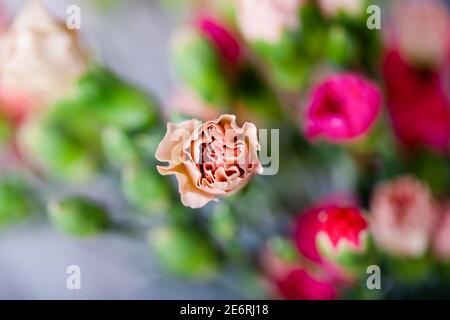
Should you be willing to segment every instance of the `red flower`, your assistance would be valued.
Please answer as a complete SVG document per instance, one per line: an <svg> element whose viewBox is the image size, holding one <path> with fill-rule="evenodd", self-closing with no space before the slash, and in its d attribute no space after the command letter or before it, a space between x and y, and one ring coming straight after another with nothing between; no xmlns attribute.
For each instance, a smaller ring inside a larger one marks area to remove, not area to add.
<svg viewBox="0 0 450 320"><path fill-rule="evenodd" d="M234 65L238 63L241 56L241 48L239 43L236 38L231 31L214 19L209 17L203 17L198 20L197 24L199 28L203 33L215 46L222 56L225 61L230 64Z"/></svg>
<svg viewBox="0 0 450 320"><path fill-rule="evenodd" d="M381 107L381 96L380 91L374 84L360 76L355 74L339 74L330 77L320 84L313 90L312 97L306 112L306 133L309 139L323 138L331 142L344 142L359 137L367 132L376 119Z"/></svg>
<svg viewBox="0 0 450 320"><path fill-rule="evenodd" d="M276 284L282 297L289 300L331 300L337 298L337 292L333 285L327 282L318 279L313 276L304 269L300 268L293 270L283 279Z"/></svg>
<svg viewBox="0 0 450 320"><path fill-rule="evenodd" d="M327 207L315 207L299 217L297 223L295 231L295 238L297 247L301 254L307 258L322 266L330 278L337 282L345 284L352 280L355 273L359 271L359 266L351 259L345 259L351 256L359 256L364 254L367 246L367 241L368 225L366 220L359 209L351 207L327 206Z"/></svg>
<svg viewBox="0 0 450 320"><path fill-rule="evenodd" d="M430 71L425 72L414 68L405 61L397 51L393 50L388 53L385 59L384 66L384 74L388 96L388 107L391 117L394 129L399 139L406 145L410 147L427 146L437 150L447 150L450 144L450 101L447 95L442 77L438 72Z"/></svg>

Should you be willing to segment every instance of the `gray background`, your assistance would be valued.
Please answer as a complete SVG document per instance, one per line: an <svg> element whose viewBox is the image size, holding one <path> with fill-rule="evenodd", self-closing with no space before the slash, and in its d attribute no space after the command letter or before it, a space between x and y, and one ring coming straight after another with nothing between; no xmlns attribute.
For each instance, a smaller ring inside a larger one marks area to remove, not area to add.
<svg viewBox="0 0 450 320"><path fill-rule="evenodd" d="M189 298L193 299L242 298L238 287L233 288L232 280L225 275L211 282L187 281L178 280L163 272L153 261L145 239L131 239L120 235L108 234L92 240L78 240L69 238L57 233L42 219L13 229L0 230L0 299L164 299L171 298L178 299ZM71 4L80 5L82 12L82 34L99 59L123 77L152 93L161 100L166 99L174 82L168 59L168 42L169 36L179 18L174 12L163 9L155 0L118 0L118 7L106 12L97 10L91 1L71 0L49 0L44 2L59 17L66 17L66 7ZM82 188L92 196L102 200L119 216L128 213L120 209L120 199L116 199L118 191L110 180L100 180L90 187ZM81 266L82 289L71 291L66 288L66 267L73 264ZM1 0L10 15L17 11L24 1L12 0ZM48 190L49 195L53 196L57 195L56 190Z"/></svg>

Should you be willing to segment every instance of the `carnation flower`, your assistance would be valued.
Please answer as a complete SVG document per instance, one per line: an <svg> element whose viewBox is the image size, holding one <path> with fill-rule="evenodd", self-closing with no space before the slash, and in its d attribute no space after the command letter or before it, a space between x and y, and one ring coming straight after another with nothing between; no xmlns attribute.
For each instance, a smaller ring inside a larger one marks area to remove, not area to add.
<svg viewBox="0 0 450 320"><path fill-rule="evenodd" d="M159 145L155 157L160 161L169 163L166 167L158 166L158 171L163 175L175 175L178 180L182 204L194 208L200 208L218 197L231 195L246 185L252 176L262 172L262 168L257 153L260 148L257 137L256 127L250 123L246 123L240 128L236 123L236 117L232 115L222 115L216 120L207 122L203 124L196 120L188 120L179 124L169 123L167 127L167 133Z"/></svg>
<svg viewBox="0 0 450 320"><path fill-rule="evenodd" d="M234 66L239 61L241 54L241 50L240 45L236 38L231 31L214 19L209 17L202 17L197 21L198 26L205 36L213 43L220 53L226 62Z"/></svg>
<svg viewBox="0 0 450 320"><path fill-rule="evenodd" d="M378 247L393 255L418 258L424 255L428 247L435 222L435 209L430 191L425 185L411 177L399 177L396 180L379 185L374 192L371 204L371 232Z"/></svg>
<svg viewBox="0 0 450 320"><path fill-rule="evenodd" d="M392 35L393 45L397 47L402 55L409 63L434 67L437 69L442 66L449 57L450 41L450 17L447 6L443 1L437 0L415 1L398 1L394 7L392 21L394 34Z"/></svg>
<svg viewBox="0 0 450 320"><path fill-rule="evenodd" d="M20 117L25 113L42 107L70 93L73 88L75 80L86 71L87 65L85 57L81 51L74 32L67 29L65 25L54 18L43 6L40 1L30 0L24 6L3 38L0 48L0 103L5 113L14 117Z"/></svg>
<svg viewBox="0 0 450 320"><path fill-rule="evenodd" d="M384 65L384 76L388 94L387 103L394 130L400 141L409 147L416 147L425 146L440 151L447 151L450 144L450 101L445 89L446 85L441 74L437 72L433 71L424 72L420 69L416 69L406 62L396 50L392 50L386 54Z"/></svg>
<svg viewBox="0 0 450 320"><path fill-rule="evenodd" d="M316 207L299 216L296 224L295 233L295 238L297 247L303 256L325 267L332 277L341 280L347 280L355 266L350 260L350 264L342 259L351 256L355 256L364 254L367 247L368 224L365 218L359 209L351 207L327 206L322 207Z"/></svg>
<svg viewBox="0 0 450 320"><path fill-rule="evenodd" d="M240 29L245 38L250 41L254 41L261 40L270 43L278 43L281 39L282 35L285 30L296 30L299 26L299 8L305 0L237 0L237 18Z"/></svg>
<svg viewBox="0 0 450 320"><path fill-rule="evenodd" d="M446 261L450 261L450 204L446 204L443 208L443 211L433 239L433 251L436 256L441 260Z"/></svg>
<svg viewBox="0 0 450 320"><path fill-rule="evenodd" d="M325 15L331 17L337 16L338 14L342 13L353 17L362 15L364 2L363 0L319 0L319 4L320 8Z"/></svg>
<svg viewBox="0 0 450 320"><path fill-rule="evenodd" d="M360 76L355 74L338 74L328 78L314 88L306 113L306 133L309 139L323 138L331 142L344 142L361 136L366 133L375 121L380 110L381 104L381 95L380 91L376 85Z"/></svg>
<svg viewBox="0 0 450 320"><path fill-rule="evenodd" d="M338 295L335 285L332 280L327 275L318 265L313 264L298 256L298 253L293 253L297 259L291 259L286 260L287 256L284 256L269 244L268 248L264 252L262 265L270 283L270 290L277 297L290 300L325 300L336 299ZM290 252L291 248L284 248ZM289 243L285 244L290 247Z"/></svg>
<svg viewBox="0 0 450 320"><path fill-rule="evenodd" d="M278 289L282 297L289 300L331 300L337 298L337 292L334 286L330 283L314 276L304 269L302 268L298 268L292 270L282 279L277 283Z"/></svg>

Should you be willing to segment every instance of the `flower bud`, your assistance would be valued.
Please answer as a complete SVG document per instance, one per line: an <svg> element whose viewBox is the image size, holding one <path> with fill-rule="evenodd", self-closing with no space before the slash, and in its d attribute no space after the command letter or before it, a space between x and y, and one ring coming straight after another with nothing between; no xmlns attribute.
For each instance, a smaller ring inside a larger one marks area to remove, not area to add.
<svg viewBox="0 0 450 320"><path fill-rule="evenodd" d="M127 164L136 162L139 157L137 151L130 138L124 132L119 129L110 127L112 128L107 128L102 131L102 140L103 150L108 162L116 168L120 169Z"/></svg>
<svg viewBox="0 0 450 320"><path fill-rule="evenodd" d="M172 48L175 67L179 75L186 85L192 89L208 103L221 107L228 106L231 98L230 86L224 73L223 65L219 54L212 43L201 34L197 29L190 27L186 27L178 31L173 40L173 48Z"/></svg>
<svg viewBox="0 0 450 320"><path fill-rule="evenodd" d="M110 221L105 208L97 203L85 198L77 197L70 197L57 201L53 201L48 204L47 210L48 216L54 227L64 234L81 237L94 236L106 230L110 223Z"/></svg>
<svg viewBox="0 0 450 320"><path fill-rule="evenodd" d="M24 180L16 175L0 176L0 227L3 226L19 222L30 216L32 207L31 201L29 200L31 196L30 191Z"/></svg>
<svg viewBox="0 0 450 320"><path fill-rule="evenodd" d="M150 233L149 238L149 242L155 256L163 268L179 277L188 278L209 278L214 275L219 265L218 257L213 247L209 241L199 233L193 230L176 226L169 226L165 227L160 227Z"/></svg>
<svg viewBox="0 0 450 320"><path fill-rule="evenodd" d="M67 134L68 128L52 125L59 122L54 119L43 117L39 117L25 122L18 135L18 143L21 151L25 158L38 168L47 174L62 180L81 182L86 181L93 176L96 171L98 163L97 154L91 152L87 145L83 144L72 136ZM91 139L96 138L93 135Z"/></svg>
<svg viewBox="0 0 450 320"><path fill-rule="evenodd" d="M170 198L171 194L170 186L168 184L158 173L153 166L145 167L141 164L129 164L122 170L122 189L125 197L131 204L148 213L165 213L170 208L171 202Z"/></svg>

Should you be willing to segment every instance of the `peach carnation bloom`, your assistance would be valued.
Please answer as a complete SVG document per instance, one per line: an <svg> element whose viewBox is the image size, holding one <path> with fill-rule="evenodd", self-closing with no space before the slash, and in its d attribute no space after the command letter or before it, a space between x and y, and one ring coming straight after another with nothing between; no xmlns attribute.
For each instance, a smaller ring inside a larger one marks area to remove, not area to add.
<svg viewBox="0 0 450 320"><path fill-rule="evenodd" d="M237 17L239 28L246 39L250 41L262 40L271 43L276 43L280 41L283 32L287 29L295 29L299 27L299 16L298 12L300 7L305 0L237 0Z"/></svg>
<svg viewBox="0 0 450 320"><path fill-rule="evenodd" d="M405 176L378 186L375 191L372 199L371 208L372 213L370 226L376 244L382 249L394 255L412 257L421 257L426 251L429 245L430 239L435 223L436 215L434 203L429 189L420 182L411 177Z"/></svg>
<svg viewBox="0 0 450 320"><path fill-rule="evenodd" d="M70 93L76 79L84 73L87 67L86 59L80 49L74 32L66 28L65 24L55 19L39 0L29 0L21 10L11 26L4 35L0 47L0 99L3 103L4 112L12 116L44 106ZM27 107L17 107L19 101L27 101Z"/></svg>
<svg viewBox="0 0 450 320"><path fill-rule="evenodd" d="M450 261L450 203L444 206L444 213L443 213L438 227L433 240L433 251L436 256L441 260Z"/></svg>
<svg viewBox="0 0 450 320"><path fill-rule="evenodd" d="M363 9L364 1L362 0L319 0L319 5L321 10L325 16L332 17L336 16L340 13L344 13L348 15L348 16L352 16L357 17L363 13Z"/></svg>
<svg viewBox="0 0 450 320"><path fill-rule="evenodd" d="M255 125L246 122L241 128L236 123L236 117L232 115L222 115L216 120L203 123L197 120L189 120L178 124L168 123L166 135L160 143L156 152L156 158L160 161L169 163L166 167L158 166L158 171L163 175L175 175L178 181L181 200L184 205L193 208L199 208L214 200L218 197L230 195L244 187L252 176L263 172L257 153L260 148L257 137L257 131Z"/></svg>

